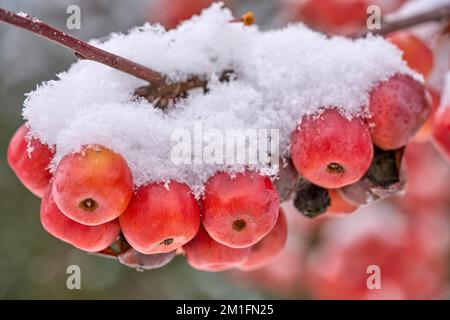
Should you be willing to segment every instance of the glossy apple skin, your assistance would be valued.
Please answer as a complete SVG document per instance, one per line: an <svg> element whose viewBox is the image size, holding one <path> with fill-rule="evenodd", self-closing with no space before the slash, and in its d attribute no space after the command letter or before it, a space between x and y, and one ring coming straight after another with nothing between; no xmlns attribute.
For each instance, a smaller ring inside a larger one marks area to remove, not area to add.
<svg viewBox="0 0 450 320"><path fill-rule="evenodd" d="M426 97L426 94L424 86L408 75L397 74L387 80L376 85L370 94L369 109L371 116L367 121L371 124L371 128L372 139L375 145L384 150L392 150L401 148L407 144L427 119L431 112L431 104Z"/></svg>
<svg viewBox="0 0 450 320"><path fill-rule="evenodd" d="M433 67L434 62L434 58L432 50L419 38L411 32L407 31L398 31L388 35L387 40L397 46L403 53L403 58L407 63L410 68L422 74L426 78L428 77Z"/></svg>
<svg viewBox="0 0 450 320"><path fill-rule="evenodd" d="M239 268L240 269L246 271L252 271L261 268L274 262L282 254L286 244L288 231L285 215L281 207L277 221L277 222L272 230L256 244L252 246L249 257Z"/></svg>
<svg viewBox="0 0 450 320"><path fill-rule="evenodd" d="M70 219L60 211L53 198L50 184L42 200L40 216L42 225L46 231L61 240L87 252L95 252L100 251L110 246L118 236L120 232L120 226L118 220L114 220L101 225L93 226L87 226Z"/></svg>
<svg viewBox="0 0 450 320"><path fill-rule="evenodd" d="M200 225L200 208L195 198L190 189L186 184L172 181L166 185L162 183L153 183L140 187L132 199L127 209L120 217L120 222L123 233L129 244L136 250L144 254L166 253L175 250L190 241L196 234Z"/></svg>
<svg viewBox="0 0 450 320"><path fill-rule="evenodd" d="M358 118L347 119L336 108L329 108L322 112L319 116L305 117L298 128L291 134L291 157L296 170L305 178L315 184L324 188L337 188L351 184L361 179L369 167L373 157L373 146L369 130L366 124ZM333 166L337 164L339 169L333 170Z"/></svg>
<svg viewBox="0 0 450 320"><path fill-rule="evenodd" d="M236 248L241 248L248 247L254 244L264 237L274 226L278 218L279 206L279 198L274 186L269 178L258 173L250 171L246 171L231 177L228 173L218 172L211 177L206 183L204 195L201 202L203 211L202 221L205 228L211 237L216 241L228 246Z"/></svg>
<svg viewBox="0 0 450 320"><path fill-rule="evenodd" d="M23 125L17 129L10 142L7 151L7 160L9 165L23 185L30 191L38 197L42 198L50 182L52 175L49 170L50 163L54 155L54 153L47 145L43 144L37 139L33 138L28 140L29 129L24 125ZM29 149L31 153L28 152Z"/></svg>
<svg viewBox="0 0 450 320"><path fill-rule="evenodd" d="M232 248L224 245L212 239L203 226L200 226L198 233L190 242L186 244L183 248L188 264L194 268L202 271L215 272L225 271L242 265L248 257L250 253L251 248Z"/></svg>
<svg viewBox="0 0 450 320"><path fill-rule="evenodd" d="M82 151L64 156L59 163L56 170L53 186L53 195L56 202L61 211L70 218L80 223L87 225L98 225L115 219L120 216L127 207L133 192L133 181L131 172L124 158L117 153L101 146L84 147ZM97 204L88 208L85 205L86 201L93 201Z"/></svg>

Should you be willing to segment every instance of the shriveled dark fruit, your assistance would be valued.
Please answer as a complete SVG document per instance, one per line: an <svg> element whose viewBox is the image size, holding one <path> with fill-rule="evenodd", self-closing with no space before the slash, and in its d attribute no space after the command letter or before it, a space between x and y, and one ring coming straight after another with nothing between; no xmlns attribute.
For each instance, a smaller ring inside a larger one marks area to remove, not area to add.
<svg viewBox="0 0 450 320"><path fill-rule="evenodd" d="M374 157L370 167L364 177L368 178L371 181L383 187L387 187L400 181L400 169L401 159L403 155L404 148L396 150L390 151L385 151L375 147L374 150Z"/></svg>
<svg viewBox="0 0 450 320"><path fill-rule="evenodd" d="M326 212L328 208L331 204L331 200L328 193L328 190L319 186L315 185L303 178L301 178L298 183L293 203L296 209L301 213L306 216L310 218L314 218Z"/></svg>
<svg viewBox="0 0 450 320"><path fill-rule="evenodd" d="M276 189L279 195L280 203L288 200L292 198L292 196L296 190L297 185L299 178L297 171L294 167L290 158L286 159L280 159L280 168L278 178L274 183Z"/></svg>
<svg viewBox="0 0 450 320"><path fill-rule="evenodd" d="M350 202L359 205L368 204L400 192L404 190L405 186L405 178L403 172L402 159L404 151L404 147L399 149L386 151L375 147L374 158L369 169L363 178L358 182L340 189L340 191L343 197Z"/></svg>
<svg viewBox="0 0 450 320"><path fill-rule="evenodd" d="M175 251L164 253L152 254L148 255L140 253L133 248L129 248L129 249L122 253L118 255L119 262L131 268L133 268L139 271L148 270L159 268L164 266L171 262L175 255Z"/></svg>

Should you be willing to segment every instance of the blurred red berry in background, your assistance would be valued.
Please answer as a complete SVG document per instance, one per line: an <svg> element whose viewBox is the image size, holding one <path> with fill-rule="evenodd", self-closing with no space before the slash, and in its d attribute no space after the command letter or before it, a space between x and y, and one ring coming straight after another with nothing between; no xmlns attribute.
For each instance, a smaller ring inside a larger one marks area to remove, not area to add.
<svg viewBox="0 0 450 320"><path fill-rule="evenodd" d="M150 22L154 23L156 22L161 24L167 29L172 29L176 27L180 23L190 18L194 15L198 15L204 9L208 7L213 3L218 1L212 0L161 0L156 3L151 9L149 13L149 18ZM232 0L225 0L225 5L229 6L232 2Z"/></svg>
<svg viewBox="0 0 450 320"><path fill-rule="evenodd" d="M438 91L434 89L428 88L427 90L429 94L428 98L431 99L431 113L427 120L422 126L414 137L413 141L416 142L425 142L429 141L435 117L435 115L440 105L440 99L441 95Z"/></svg>
<svg viewBox="0 0 450 320"><path fill-rule="evenodd" d="M434 144L438 149L446 158L446 159L450 161L450 106L444 107L437 111L434 122L432 131L432 135Z"/></svg>
<svg viewBox="0 0 450 320"><path fill-rule="evenodd" d="M411 32L407 31L400 31L389 34L386 39L388 40L398 47L403 53L403 58L406 62L410 68L420 73L426 78L428 77L433 67L433 62L434 60L433 53L429 47L418 37Z"/></svg>
<svg viewBox="0 0 450 320"><path fill-rule="evenodd" d="M405 0L393 0L389 1L379 0L307 0L305 1L296 1L298 13L298 19L314 29L331 34L338 34L347 35L359 32L364 31L367 19L369 15L367 11L368 6L373 5L379 6L383 15L393 11L401 6Z"/></svg>
<svg viewBox="0 0 450 320"><path fill-rule="evenodd" d="M445 254L436 255L430 253L415 235L416 230L410 229L406 224L399 229L397 234L389 234L385 231L371 232L366 232L353 240L341 243L332 237L323 239L309 260L307 282L314 298L325 299L434 299L442 297L443 293L446 273ZM376 280L379 275L379 288Z"/></svg>

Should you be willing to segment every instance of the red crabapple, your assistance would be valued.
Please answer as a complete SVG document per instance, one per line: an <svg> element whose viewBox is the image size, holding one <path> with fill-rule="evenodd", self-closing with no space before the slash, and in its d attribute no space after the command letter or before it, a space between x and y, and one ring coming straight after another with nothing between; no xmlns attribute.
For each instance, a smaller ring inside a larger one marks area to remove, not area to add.
<svg viewBox="0 0 450 320"><path fill-rule="evenodd" d="M200 223L200 208L194 196L189 188L186 184L172 181L166 185L159 183L153 183L140 187L136 193L132 198L128 207L120 217L120 222L123 233L128 242L133 248L142 253L147 254L163 253L172 251L180 247L192 239L197 233Z"/></svg>
<svg viewBox="0 0 450 320"><path fill-rule="evenodd" d="M131 268L139 270L148 270L160 268L170 263L175 256L175 251L164 253L146 255L139 252L132 248L129 249L119 254L118 257L119 262Z"/></svg>
<svg viewBox="0 0 450 320"><path fill-rule="evenodd" d="M408 31L398 31L388 35L387 40L388 40L399 48L403 53L403 58L407 63L410 68L422 74L426 79L431 71L433 67L433 63L434 59L432 50L419 38L412 33Z"/></svg>
<svg viewBox="0 0 450 320"><path fill-rule="evenodd" d="M450 161L450 107L444 107L439 110L436 114L432 130L432 139L434 144L441 153Z"/></svg>
<svg viewBox="0 0 450 320"><path fill-rule="evenodd" d="M202 199L203 219L203 224L213 239L227 246L238 248L248 247L256 243L268 233L274 226L277 220L279 209L279 199L278 194L269 177L260 175L259 173L246 170L244 173L238 173L233 177L224 172L217 172L206 182L204 195Z"/></svg>
<svg viewBox="0 0 450 320"><path fill-rule="evenodd" d="M370 96L369 109L372 115L368 120L373 126L371 133L373 141L380 149L389 150L397 149L407 144L414 135L427 119L431 111L431 107L429 102L426 97L424 86L408 75L398 74L392 77L388 80L380 83L372 89Z"/></svg>
<svg viewBox="0 0 450 320"><path fill-rule="evenodd" d="M261 240L251 247L250 255L247 260L240 266L238 268L246 271L250 271L258 269L271 263L277 259L282 253L286 244L287 238L287 222L283 211L280 207L280 210L277 222L272 230L264 237Z"/></svg>
<svg viewBox="0 0 450 320"><path fill-rule="evenodd" d="M82 151L64 156L57 166L53 187L53 195L56 202L61 211L70 218L85 225L98 225L115 219L126 209L131 198L133 190L133 184L131 172L124 158L118 154L102 146L84 147Z"/></svg>
<svg viewBox="0 0 450 320"><path fill-rule="evenodd" d="M118 236L120 232L120 226L118 220L114 220L97 226L87 226L72 220L62 213L55 202L52 193L52 188L50 184L47 190L42 201L40 214L41 218L41 222L45 230L57 238L82 250L90 252L96 252L104 249L111 245Z"/></svg>
<svg viewBox="0 0 450 320"><path fill-rule="evenodd" d="M346 214L354 212L358 207L358 206L348 201L344 198L339 190L340 189L328 189L328 194L330 198L330 206L327 211L327 213L336 214Z"/></svg>
<svg viewBox="0 0 450 320"><path fill-rule="evenodd" d="M291 157L295 167L300 174L308 180L317 185L326 188L338 188L358 181L368 169L372 160L373 152L373 146L368 127L359 118L347 119L337 110L332 108L326 110L319 116L310 116L304 117L300 125L291 135Z"/></svg>
<svg viewBox="0 0 450 320"><path fill-rule="evenodd" d="M197 234L194 238L183 247L187 262L194 268L200 270L212 272L216 272L228 270L242 265L249 256L251 248L232 248L224 245L216 241L210 236L202 225L201 225Z"/></svg>
<svg viewBox="0 0 450 320"><path fill-rule="evenodd" d="M7 156L8 164L25 187L38 197L43 197L46 190L52 177L52 175L49 170L49 166L54 154L48 147L47 145L42 144L39 140L34 138L28 139L29 129L24 125L23 125L17 129L10 142L7 151Z"/></svg>

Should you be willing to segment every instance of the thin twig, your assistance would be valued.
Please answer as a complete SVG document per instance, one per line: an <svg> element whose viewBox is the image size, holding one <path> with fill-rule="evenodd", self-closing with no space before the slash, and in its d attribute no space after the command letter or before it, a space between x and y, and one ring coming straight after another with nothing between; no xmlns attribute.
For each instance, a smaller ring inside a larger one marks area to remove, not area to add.
<svg viewBox="0 0 450 320"><path fill-rule="evenodd" d="M164 76L157 72L127 59L103 50L65 33L36 19L26 15L16 14L7 10L0 8L0 21L16 26L48 39L61 45L69 49L79 58L98 62L110 67L154 84L159 84L165 81Z"/></svg>
<svg viewBox="0 0 450 320"><path fill-rule="evenodd" d="M446 5L439 8L426 12L418 14L413 16L398 20L389 22L383 22L380 29L374 30L370 30L351 36L354 37L361 37L365 36L370 33L376 35L385 35L392 32L426 23L435 21L436 22L445 21L450 19L450 5Z"/></svg>

